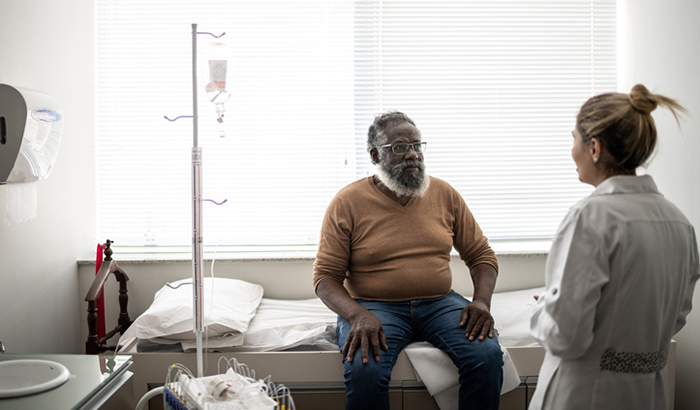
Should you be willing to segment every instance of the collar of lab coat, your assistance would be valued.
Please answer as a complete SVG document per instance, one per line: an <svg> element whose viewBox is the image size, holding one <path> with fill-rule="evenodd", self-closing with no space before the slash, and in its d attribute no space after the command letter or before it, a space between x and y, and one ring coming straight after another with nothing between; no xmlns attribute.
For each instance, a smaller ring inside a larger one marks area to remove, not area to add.
<svg viewBox="0 0 700 410"><path fill-rule="evenodd" d="M592 196L615 194L649 193L658 194L658 190L653 178L649 175L636 176L632 175L623 175L610 177L603 181L594 191L591 195Z"/></svg>

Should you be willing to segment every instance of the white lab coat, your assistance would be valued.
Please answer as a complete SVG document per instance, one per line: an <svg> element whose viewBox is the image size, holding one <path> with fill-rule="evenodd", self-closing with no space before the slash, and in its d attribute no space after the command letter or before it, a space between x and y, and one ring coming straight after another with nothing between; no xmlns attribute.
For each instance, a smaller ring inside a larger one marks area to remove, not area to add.
<svg viewBox="0 0 700 410"><path fill-rule="evenodd" d="M668 409L668 391L664 352L669 348L671 338L684 326L686 315L690 312L694 285L700 274L697 243L693 227L679 210L659 193L651 176L617 176L606 179L591 195L572 207L560 226L552 245L546 265L546 290L536 303L531 320L531 333L547 350L529 410L546 409L566 410L583 409Z"/></svg>

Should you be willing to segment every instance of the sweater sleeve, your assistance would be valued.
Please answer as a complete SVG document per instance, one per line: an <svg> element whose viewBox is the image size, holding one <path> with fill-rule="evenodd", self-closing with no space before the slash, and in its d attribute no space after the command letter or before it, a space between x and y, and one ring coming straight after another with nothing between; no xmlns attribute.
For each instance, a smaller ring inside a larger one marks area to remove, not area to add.
<svg viewBox="0 0 700 410"><path fill-rule="evenodd" d="M326 211L322 224L319 239L319 243L314 264L313 279L314 290L322 280L329 279L337 282L343 284L347 273L350 256L350 246L352 227L352 221L341 199L336 196L329 205Z"/></svg>
<svg viewBox="0 0 700 410"><path fill-rule="evenodd" d="M498 271L498 261L494 252L490 246L486 237L483 233L476 220L461 195L454 189L452 195L454 215L454 246L458 253L469 269L480 264L488 264Z"/></svg>

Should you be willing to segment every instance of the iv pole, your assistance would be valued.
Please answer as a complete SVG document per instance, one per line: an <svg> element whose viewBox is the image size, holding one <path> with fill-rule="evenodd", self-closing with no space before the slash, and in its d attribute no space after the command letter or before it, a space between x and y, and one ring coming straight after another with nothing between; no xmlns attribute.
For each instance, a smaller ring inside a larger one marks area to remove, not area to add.
<svg viewBox="0 0 700 410"><path fill-rule="evenodd" d="M193 107L193 136L192 159L192 200L193 244L192 251L193 273L193 294L194 328L196 339L197 377L203 377L202 337L203 325L202 310L203 302L202 265L202 203L201 180L202 151L198 144L198 114L197 91L197 24L192 24L192 85Z"/></svg>
<svg viewBox="0 0 700 410"><path fill-rule="evenodd" d="M164 118L171 122L181 118L193 118L192 176L192 227L193 231L192 244L193 282L193 318L194 330L196 337L197 377L203 377L202 333L203 329L203 290L202 267L203 256L202 243L202 201L209 201L221 206L226 200L219 202L209 199L203 199L201 190L202 180L201 168L202 164L202 150L198 145L198 112L197 89L197 34L208 34L216 38L222 37L225 33L218 36L208 32L197 32L197 23L192 25L192 82L193 116L181 116L171 119L166 116Z"/></svg>

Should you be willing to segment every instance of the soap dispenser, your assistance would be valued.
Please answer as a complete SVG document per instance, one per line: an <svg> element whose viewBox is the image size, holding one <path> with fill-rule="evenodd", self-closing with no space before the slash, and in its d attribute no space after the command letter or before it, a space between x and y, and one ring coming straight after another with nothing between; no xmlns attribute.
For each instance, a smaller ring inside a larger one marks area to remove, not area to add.
<svg viewBox="0 0 700 410"><path fill-rule="evenodd" d="M57 156L63 130L63 119L62 110L56 99L47 94L25 88L15 87L5 84L0 84L0 184L34 182L45 178L49 175Z"/></svg>

